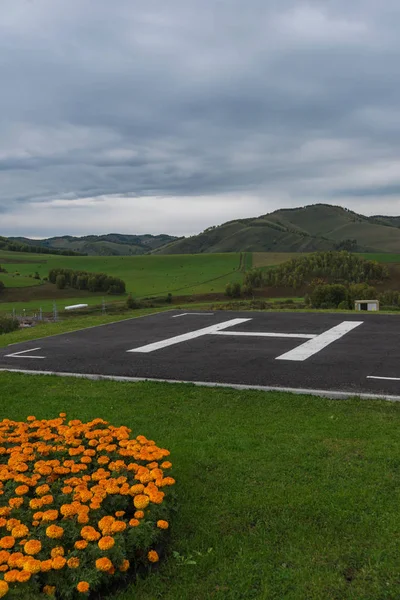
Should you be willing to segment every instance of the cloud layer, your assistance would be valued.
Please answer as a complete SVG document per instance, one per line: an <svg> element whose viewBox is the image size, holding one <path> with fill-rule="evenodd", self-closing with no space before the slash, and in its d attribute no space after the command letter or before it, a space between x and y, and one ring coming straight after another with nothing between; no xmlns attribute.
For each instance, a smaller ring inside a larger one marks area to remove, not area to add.
<svg viewBox="0 0 400 600"><path fill-rule="evenodd" d="M0 13L0 234L42 236L66 233L80 234L111 231L189 234L230 218L257 215L277 208L319 202L341 204L365 213L400 214L400 84L398 79L400 6L397 0L387 0L380 6L373 0L308 0L202 0L150 0L146 2L95 0L1 0Z"/></svg>

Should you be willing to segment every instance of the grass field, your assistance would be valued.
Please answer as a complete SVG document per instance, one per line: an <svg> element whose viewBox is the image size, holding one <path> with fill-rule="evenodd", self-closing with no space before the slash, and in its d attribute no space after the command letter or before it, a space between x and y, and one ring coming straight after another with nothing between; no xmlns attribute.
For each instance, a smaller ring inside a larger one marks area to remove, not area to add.
<svg viewBox="0 0 400 600"><path fill-rule="evenodd" d="M399 442L400 408L397 404L359 400L337 401L285 394L202 388L189 385L144 383L128 384L0 373L0 413L2 418L23 419L33 413L39 418L50 418L65 410L70 418L90 419L98 417L131 427L134 434L145 434L170 450L179 503L177 512L172 521L169 553L158 570L128 589L110 596L108 600L206 600L381 600L398 598L400 572L398 547L400 536L400 446Z"/></svg>
<svg viewBox="0 0 400 600"><path fill-rule="evenodd" d="M36 281L27 277L37 271L43 277L47 276L50 269L59 267L94 272L105 272L121 278L126 282L127 290L138 298L167 295L169 293L180 296L187 295L223 292L227 283L233 281L242 281L244 271L251 266L251 253L180 255L104 257L72 257L41 255L23 254L0 252L0 262L10 273L5 275L10 278L13 271L18 271L22 277L11 278L9 287L13 287L13 282L22 280L31 282ZM0 312L26 309L34 310L40 307L46 311L51 310L54 299L60 298L60 304L86 303L91 304L101 303L101 295L83 293L79 294L76 290L65 290L61 292L48 283L40 289L31 291L23 290L18 292L10 290L3 295L3 301L0 305ZM107 297L108 302L121 298ZM65 298L69 298L68 302L63 303Z"/></svg>
<svg viewBox="0 0 400 600"><path fill-rule="evenodd" d="M33 278L34 277L19 276L7 273L0 273L0 280L4 283L6 287L13 288L22 288L36 286L41 285L41 281Z"/></svg>
<svg viewBox="0 0 400 600"><path fill-rule="evenodd" d="M400 253L395 254L385 253L363 253L365 254L361 254L361 256L369 260L374 260L381 263L400 263Z"/></svg>

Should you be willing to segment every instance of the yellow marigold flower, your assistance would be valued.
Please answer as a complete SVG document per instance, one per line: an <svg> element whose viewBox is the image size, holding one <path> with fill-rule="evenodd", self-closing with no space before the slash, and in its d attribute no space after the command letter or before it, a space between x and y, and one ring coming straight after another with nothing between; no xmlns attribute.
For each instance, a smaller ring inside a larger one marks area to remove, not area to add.
<svg viewBox="0 0 400 600"><path fill-rule="evenodd" d="M52 560L50 559L46 560L41 562L41 572L47 572L51 570L52 568Z"/></svg>
<svg viewBox="0 0 400 600"><path fill-rule="evenodd" d="M9 587L6 581L1 581L0 579L0 598L4 596L8 593L9 589Z"/></svg>
<svg viewBox="0 0 400 600"><path fill-rule="evenodd" d="M87 540L88 541L97 541L101 537L100 533L95 530L92 526L86 526L82 528L81 533L82 538Z"/></svg>
<svg viewBox="0 0 400 600"><path fill-rule="evenodd" d="M86 540L77 540L74 545L75 549L82 550L83 550L87 547L88 543Z"/></svg>
<svg viewBox="0 0 400 600"><path fill-rule="evenodd" d="M19 583L24 583L30 580L31 576L31 573L28 571L20 571L22 572L18 572L18 574L16 577L16 581L21 582Z"/></svg>
<svg viewBox="0 0 400 600"><path fill-rule="evenodd" d="M135 508L139 509L143 509L147 507L149 503L149 499L147 495L142 494L138 494L140 495L135 496L133 501L134 503Z"/></svg>
<svg viewBox="0 0 400 600"><path fill-rule="evenodd" d="M15 545L15 541L14 537L10 536L6 536L0 539L0 548L6 549L10 549L11 548Z"/></svg>
<svg viewBox="0 0 400 600"><path fill-rule="evenodd" d="M25 495L25 494L29 492L29 487L26 485L20 485L22 486L18 486L15 490L15 493L19 496Z"/></svg>
<svg viewBox="0 0 400 600"><path fill-rule="evenodd" d="M80 564L80 559L76 557L71 557L71 558L67 560L67 566L70 568L78 568Z"/></svg>
<svg viewBox="0 0 400 600"><path fill-rule="evenodd" d="M105 572L109 571L113 566L111 560L106 557L101 558L97 559L95 565L97 570L99 570Z"/></svg>
<svg viewBox="0 0 400 600"><path fill-rule="evenodd" d="M86 593L89 591L89 587L90 587L88 583L84 581L80 581L77 585L77 591L81 593Z"/></svg>
<svg viewBox="0 0 400 600"><path fill-rule="evenodd" d="M9 507L0 507L0 516L3 517L7 517L9 516L11 511Z"/></svg>
<svg viewBox="0 0 400 600"><path fill-rule="evenodd" d="M42 546L41 542L38 540L29 540L29 541L25 543L24 548L25 553L29 555L34 555L41 551Z"/></svg>
<svg viewBox="0 0 400 600"><path fill-rule="evenodd" d="M26 560L23 566L23 570L27 571L32 574L33 574L37 573L41 571L41 561L33 558L28 559L30 560Z"/></svg>
<svg viewBox="0 0 400 600"><path fill-rule="evenodd" d="M42 521L55 521L57 520L59 515L57 509L52 509L45 511L42 516Z"/></svg>
<svg viewBox="0 0 400 600"><path fill-rule="evenodd" d="M134 518L129 521L129 525L132 527L136 527L136 526L140 525L140 521L138 519Z"/></svg>
<svg viewBox="0 0 400 600"><path fill-rule="evenodd" d="M129 560L125 559L122 563L119 569L121 572L125 572L129 569L130 565L130 564Z"/></svg>
<svg viewBox="0 0 400 600"><path fill-rule="evenodd" d="M55 594L56 590L56 588L55 586L45 585L43 589L43 593L50 596Z"/></svg>
<svg viewBox="0 0 400 600"><path fill-rule="evenodd" d="M108 550L114 546L115 542L114 538L110 536L106 536L101 538L98 542L98 547L102 550Z"/></svg>
<svg viewBox="0 0 400 600"><path fill-rule="evenodd" d="M55 539L58 539L62 537L64 533L64 529L61 527L56 525L52 525L46 528L46 533L47 537Z"/></svg>
<svg viewBox="0 0 400 600"><path fill-rule="evenodd" d="M12 529L11 534L14 538L22 538L26 537L29 533L29 531L28 527L22 524L21 524L19 525L18 525Z"/></svg>
<svg viewBox="0 0 400 600"><path fill-rule="evenodd" d="M36 494L39 496L43 496L49 492L50 490L50 489L49 485L45 484L36 488Z"/></svg>
<svg viewBox="0 0 400 600"><path fill-rule="evenodd" d="M58 546L52 549L50 554L52 558L55 558L59 556L64 556L64 549L62 546Z"/></svg>
<svg viewBox="0 0 400 600"><path fill-rule="evenodd" d="M169 525L169 523L167 521L163 520L158 520L157 523L157 527L161 529L168 529Z"/></svg>
<svg viewBox="0 0 400 600"><path fill-rule="evenodd" d="M144 512L141 510L137 510L136 512L135 510L134 516L136 519L140 519L144 518Z"/></svg>
<svg viewBox="0 0 400 600"><path fill-rule="evenodd" d="M111 533L119 533L125 530L126 528L127 527L125 522L123 521L116 521L112 524L111 529Z"/></svg>
<svg viewBox="0 0 400 600"><path fill-rule="evenodd" d="M157 552L153 550L152 550L150 551L149 551L147 556L149 561L154 563L159 561L159 557Z"/></svg>
<svg viewBox="0 0 400 600"><path fill-rule="evenodd" d="M66 560L63 556L58 556L52 559L52 568L55 570L59 570L63 568L66 564L67 561Z"/></svg>
<svg viewBox="0 0 400 600"><path fill-rule="evenodd" d="M9 501L9 506L12 508L17 508L21 507L24 501L23 498L19 497L15 498L11 498Z"/></svg>

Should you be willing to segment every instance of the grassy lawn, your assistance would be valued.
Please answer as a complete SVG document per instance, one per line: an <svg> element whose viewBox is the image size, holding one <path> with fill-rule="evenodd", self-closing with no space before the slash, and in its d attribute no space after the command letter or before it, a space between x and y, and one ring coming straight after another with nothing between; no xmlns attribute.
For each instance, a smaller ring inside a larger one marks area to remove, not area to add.
<svg viewBox="0 0 400 600"><path fill-rule="evenodd" d="M201 388L189 385L144 383L129 384L0 373L0 413L2 418L23 419L33 413L39 418L49 418L65 410L70 418L90 419L98 417L131 427L135 435L141 433L170 449L180 506L171 526L170 554L158 570L125 591L112 596L116 600L204 600L210 598L236 600L248 599L279 600L361 600L394 599L399 597L400 483L400 407L396 404L355 400L337 401L284 394ZM186 564L191 556L197 564Z"/></svg>
<svg viewBox="0 0 400 600"><path fill-rule="evenodd" d="M364 253L360 255L369 260L374 260L378 262L385 263L400 263L400 253L395 254L391 253Z"/></svg>
<svg viewBox="0 0 400 600"><path fill-rule="evenodd" d="M41 285L41 281L30 277L24 276L20 276L12 274L6 273L0 273L0 281L2 281L6 287L20 288L36 286Z"/></svg>

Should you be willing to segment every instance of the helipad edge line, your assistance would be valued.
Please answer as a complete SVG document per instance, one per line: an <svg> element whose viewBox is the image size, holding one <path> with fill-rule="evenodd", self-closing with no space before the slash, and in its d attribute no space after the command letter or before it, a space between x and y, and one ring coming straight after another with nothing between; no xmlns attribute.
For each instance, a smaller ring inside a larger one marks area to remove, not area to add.
<svg viewBox="0 0 400 600"><path fill-rule="evenodd" d="M50 375L62 377L72 377L93 380L106 380L130 383L135 383L148 381L153 382L177 384L191 384L196 386L230 388L238 390L250 390L270 392L272 391L290 393L298 395L307 395L318 396L333 399L340 399L357 398L369 400L382 400L394 402L400 402L400 395L365 393L359 393L352 391L326 390L320 390L297 388L240 384L183 380L162 379L154 378L118 376L94 374L89 374L49 371L4 368L0 368L0 372L4 372L19 373L29 375Z"/></svg>

